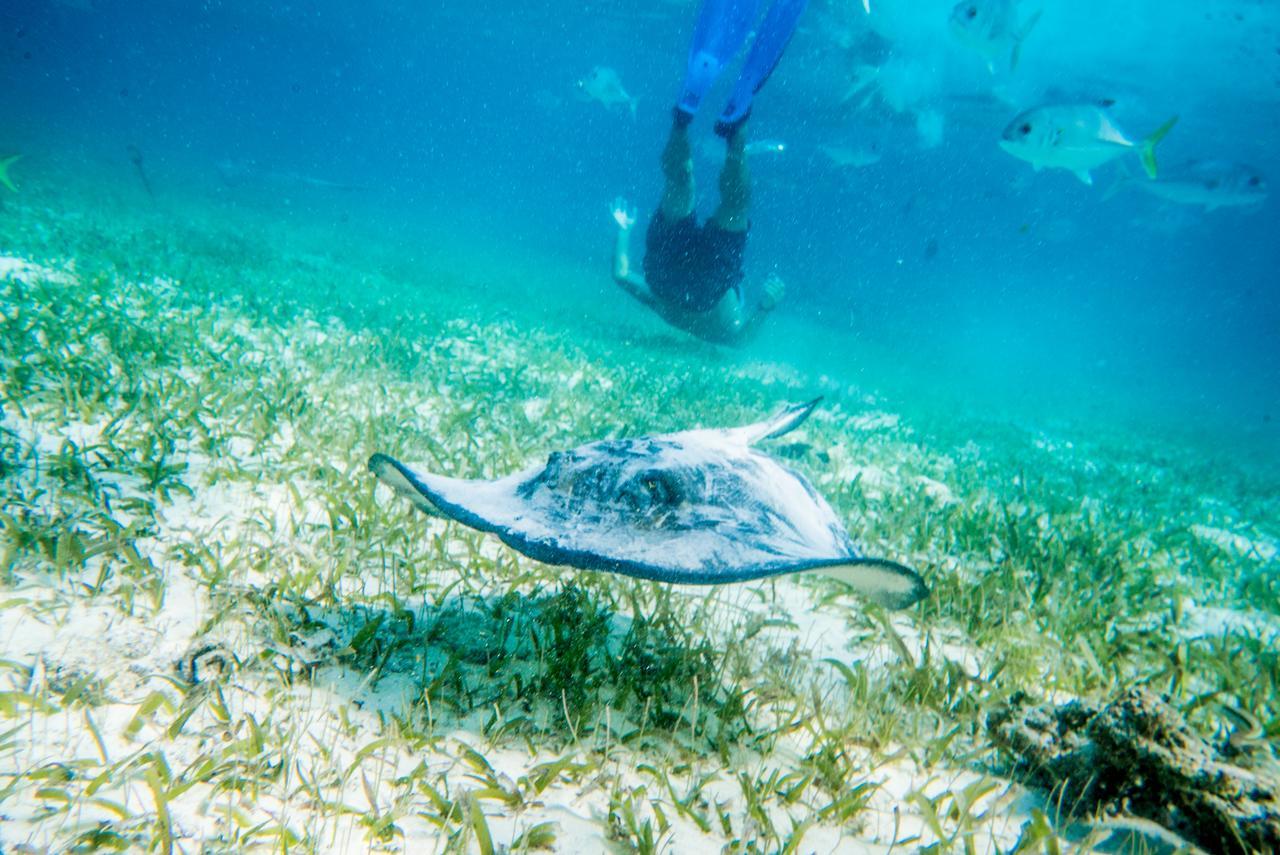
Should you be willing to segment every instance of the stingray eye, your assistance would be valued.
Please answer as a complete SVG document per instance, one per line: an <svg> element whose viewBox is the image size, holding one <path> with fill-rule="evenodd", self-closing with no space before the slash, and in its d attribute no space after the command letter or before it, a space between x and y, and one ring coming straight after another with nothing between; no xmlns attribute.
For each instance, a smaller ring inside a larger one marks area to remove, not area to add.
<svg viewBox="0 0 1280 855"><path fill-rule="evenodd" d="M633 482L633 492L647 504L651 506L668 507L679 504L682 500L682 492L678 481L671 473L661 470L651 470L638 475Z"/></svg>
<svg viewBox="0 0 1280 855"><path fill-rule="evenodd" d="M646 491L656 503L668 504L675 495L675 490L669 479L660 474L645 476L642 482Z"/></svg>

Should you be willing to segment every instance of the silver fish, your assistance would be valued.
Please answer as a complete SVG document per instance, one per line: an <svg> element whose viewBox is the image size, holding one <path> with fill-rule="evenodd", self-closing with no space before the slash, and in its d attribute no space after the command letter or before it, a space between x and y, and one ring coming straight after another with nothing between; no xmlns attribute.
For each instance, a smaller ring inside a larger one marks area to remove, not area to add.
<svg viewBox="0 0 1280 855"><path fill-rule="evenodd" d="M1037 171L1043 168L1059 168L1072 172L1085 184L1093 184L1091 170L1130 152L1137 152L1148 175L1154 179L1157 175L1155 147L1178 121L1174 116L1145 139L1135 142L1122 132L1102 107L1094 104L1040 106L1021 113L1005 128L999 144L1008 153L1031 164Z"/></svg>
<svg viewBox="0 0 1280 855"><path fill-rule="evenodd" d="M1008 54L1011 71L1017 68L1023 43L1039 19L1043 10L1037 10L1020 24L1017 0L963 0L952 9L950 20L951 31L958 41L987 59L988 68L995 74L997 60Z"/></svg>
<svg viewBox="0 0 1280 855"><path fill-rule="evenodd" d="M880 162L882 155L873 148L853 148L836 145L823 145L818 148L837 169L857 169L873 165Z"/></svg>
<svg viewBox="0 0 1280 855"><path fill-rule="evenodd" d="M597 66L576 83L578 96L584 100L596 102L611 110L618 109L626 110L632 119L636 118L637 110L637 100L628 93L622 83L620 76L616 70L607 66Z"/></svg>
<svg viewBox="0 0 1280 855"><path fill-rule="evenodd" d="M1247 165L1225 160L1193 160L1161 171L1158 178L1150 180L1134 177L1121 179L1108 194L1108 198L1121 188L1134 188L1167 201L1190 206L1203 206L1207 212L1221 208L1261 205L1268 196L1267 182L1259 171Z"/></svg>

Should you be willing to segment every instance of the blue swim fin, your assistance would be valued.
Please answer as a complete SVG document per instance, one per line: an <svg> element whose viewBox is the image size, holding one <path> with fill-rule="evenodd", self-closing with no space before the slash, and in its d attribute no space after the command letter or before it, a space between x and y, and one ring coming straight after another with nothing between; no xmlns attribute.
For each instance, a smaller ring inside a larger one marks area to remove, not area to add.
<svg viewBox="0 0 1280 855"><path fill-rule="evenodd" d="M775 0L762 21L729 101L716 124L716 132L727 138L748 117L754 96L762 88L776 67L792 37L808 0Z"/></svg>
<svg viewBox="0 0 1280 855"><path fill-rule="evenodd" d="M685 80L676 108L678 121L683 113L687 123L696 113L702 100L725 67L742 47L758 14L761 0L704 0L691 43Z"/></svg>

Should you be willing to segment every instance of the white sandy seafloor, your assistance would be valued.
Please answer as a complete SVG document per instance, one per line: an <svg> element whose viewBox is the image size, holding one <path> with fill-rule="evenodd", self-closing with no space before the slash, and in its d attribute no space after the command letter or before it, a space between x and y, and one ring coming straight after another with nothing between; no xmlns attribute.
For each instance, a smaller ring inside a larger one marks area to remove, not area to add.
<svg viewBox="0 0 1280 855"><path fill-rule="evenodd" d="M638 813L654 819L652 805L668 804L659 851L700 852L722 849L730 839L715 825L706 833L668 803L694 780L712 774L701 796L737 819L733 836L749 839L751 822L738 774L790 769L807 748L794 736L782 736L767 757L744 749L728 769L714 756L671 774L671 793L640 765L668 765L675 758L645 755L611 739L607 720L589 742L552 751L508 739L492 745L479 727L489 711L455 720L424 743L396 738L395 716L416 716L417 676L389 671L374 683L344 655L358 626L347 616L316 610L295 637L265 640L248 620L210 621L225 603L211 592L202 563L183 560L182 544L221 554L257 554L234 585L266 590L279 561L326 568L334 562L317 530L332 524L333 500L316 495L304 471L320 454L285 420L263 439L245 436L238 425L208 425L229 437L214 458L190 442L180 442L175 457L187 487L158 502L154 531L137 542L140 557L163 578L163 601L157 606L140 596L131 609L85 593L95 575L95 558L74 578L25 574L0 594L0 848L7 852L54 849L101 822L154 816L176 851L220 851L231 838L278 849L307 832L322 852L440 851L448 832L421 814L428 797L402 782L426 778L469 789L499 849L539 823L552 823L555 852L618 851L608 827L611 791L645 788ZM972 827L951 844L978 852L1010 851L1042 800L1015 783L913 748L846 746L865 758L863 780L874 787L867 808L845 827L816 821L803 832L797 852L910 852L938 841L919 799L969 790ZM854 633L845 615L856 602L832 598L806 578L788 578L726 587L715 596L714 610L734 618L707 622L715 644L739 643L723 631L759 617L753 643L761 656L793 657L838 697L838 677L822 660L877 666L899 655L883 633ZM335 321L295 320L287 330L257 329L229 307L210 319L210 330L234 336L268 363L278 361L335 415L370 414L387 405L385 377L359 377L306 359L307 348L338 343L358 351L364 335ZM856 463L863 450L833 449L828 484L859 478L864 490L919 490L940 504L956 501L944 477L897 471L888 457ZM32 406L24 416L5 405L2 427L40 454L54 454L68 441L92 448L109 420L85 422ZM984 654L954 629L925 626L907 612L891 618L913 658L925 647L975 677L983 671ZM1198 605L1190 593L1182 608L1188 638L1246 632L1280 636L1275 615ZM458 321L453 358L485 370L513 344L511 331ZM456 557L476 548L514 573L534 565L496 542L439 521L426 521L423 539L442 534ZM1245 533L1205 525L1192 533L1225 549L1274 551L1275 545ZM0 258L0 279L68 283L76 274ZM182 689L193 667L222 675L218 694L189 708ZM245 786L213 790L197 772L207 764L245 764ZM899 423L893 413L870 411L848 421L870 444ZM381 486L375 498L387 516L362 525L403 525L413 517ZM534 396L516 403L527 419L565 419L553 401ZM386 581L346 575L339 588L367 602ZM814 809L770 803L776 827L788 829ZM107 484L118 506L143 491L130 475ZM439 605L430 594L398 598L422 620ZM253 782L249 766L287 764L274 785ZM95 704L67 700L78 680L102 688ZM564 380L601 388L613 381L587 367ZM399 833L380 838L371 831L371 817L391 817ZM429 432L434 410L432 391L413 407ZM369 477L358 460L329 461L359 482ZM534 766L567 761L534 792ZM487 793L495 782L523 796L509 804ZM192 366L174 366L195 387L205 381ZM703 600L707 590L676 588L677 597ZM486 757L493 771L481 772L467 746ZM229 471L261 473L260 477L225 477ZM282 684L280 671L301 675ZM165 782L156 757L172 776Z"/></svg>

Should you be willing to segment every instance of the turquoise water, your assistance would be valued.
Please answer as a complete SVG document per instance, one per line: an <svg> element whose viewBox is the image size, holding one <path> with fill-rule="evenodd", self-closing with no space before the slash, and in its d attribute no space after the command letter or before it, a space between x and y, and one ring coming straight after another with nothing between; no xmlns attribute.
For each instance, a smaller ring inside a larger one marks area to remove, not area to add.
<svg viewBox="0 0 1280 855"><path fill-rule="evenodd" d="M988 730L988 715L1016 698L1104 703L1137 686L1161 695L1207 740L1220 746L1251 716L1264 747L1245 765L1265 775L1279 724L1280 372L1275 199L1217 208L1142 193L1139 158L1130 154L1094 169L1091 187L1064 169L1035 170L997 145L1021 110L1056 102L1093 104L1136 141L1178 116L1156 154L1171 177L1185 161L1231 161L1275 177L1280 17L1267 3L1185 4L1015 4L1023 44L984 53L949 29L950 2L812 2L779 68L757 99L749 133L784 150L756 156L746 287L780 275L787 298L742 348L709 345L667 325L612 283L610 202L622 194L646 221L662 190L658 164L696 10L693 3L285 5L19 1L0 9L0 159L18 154L0 191L3 388L0 395L0 847L143 846L168 850L631 851L881 851L904 848L1049 851L1046 834L1087 847L1071 815L1019 771ZM800 432L761 448L809 478L862 549L917 568L933 593L916 607L892 614L808 575L707 590L542 565L460 524L427 518L375 483L364 462L380 451L455 477L495 478L596 439L743 424L821 394L824 402ZM703 115L692 126L700 214L711 213L722 147ZM577 82L599 65L614 69L636 111L580 97ZM1143 813L1205 847L1193 826Z"/></svg>
<svg viewBox="0 0 1280 855"><path fill-rule="evenodd" d="M749 280L775 270L790 284L789 313L832 332L822 362L858 370L839 342L852 336L884 348L919 377L954 368L945 385L1000 390L1013 399L1044 388L1069 390L1060 407L1106 396L1169 424L1203 420L1273 439L1278 379L1269 336L1276 327L1274 204L1214 211L1163 202L1131 190L1103 200L1121 165L1103 167L1091 189L1059 169L1037 173L997 148L1000 131L1019 111L1045 102L1107 102L1118 126L1137 140L1173 114L1180 120L1158 153L1166 165L1213 158L1237 161L1274 176L1274 128L1265 120L1278 95L1277 21L1266 4L1084 4L1046 11L1032 27L1013 71L956 38L947 27L951 3L884 3L868 17L857 3L815 3L756 109L752 137L787 142L785 154L757 161L756 223L747 257ZM663 3L650 9L618 4L483 4L466 12L382 4L359 9L215 3L195 11L162 4L24 2L4 12L6 145L29 156L19 171L34 179L64 164L134 180L130 151L138 152L160 200L199 191L239 205L266 200L277 218L402 236L407 244L462 241L489 247L527 277L557 265L553 290L592 317L610 238L603 207L620 193L651 213L660 185L656 165L694 17L693 4ZM613 68L638 106L636 117L576 98L576 83L596 65ZM863 150L879 159L863 168L835 166L825 149ZM712 205L715 161L698 159L704 216ZM920 134L921 115L941 120L941 133ZM845 100L867 68L884 70ZM709 143L708 126L698 123L694 137Z"/></svg>

